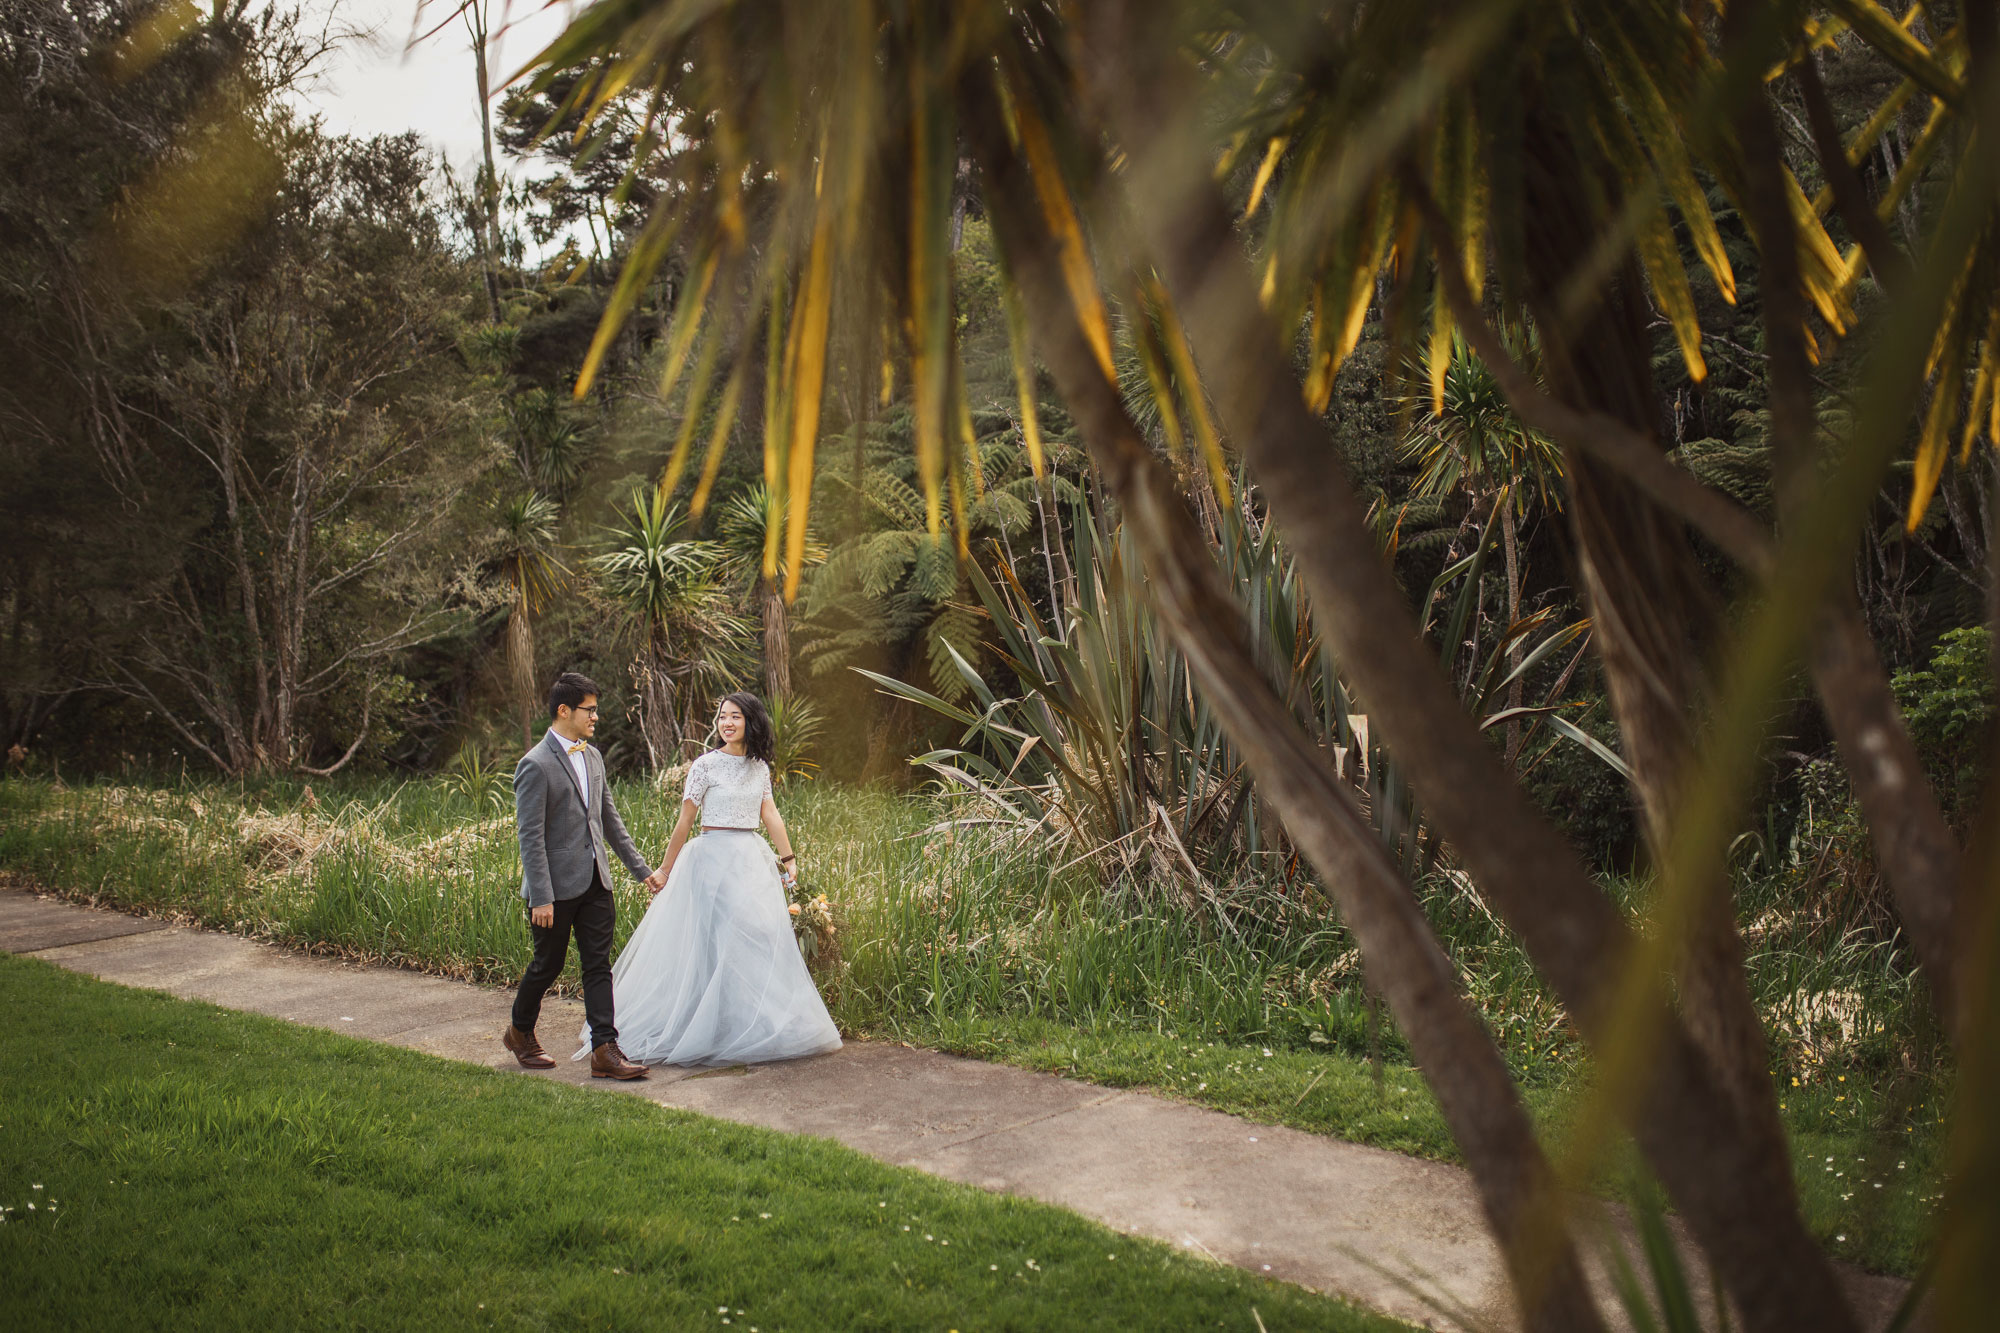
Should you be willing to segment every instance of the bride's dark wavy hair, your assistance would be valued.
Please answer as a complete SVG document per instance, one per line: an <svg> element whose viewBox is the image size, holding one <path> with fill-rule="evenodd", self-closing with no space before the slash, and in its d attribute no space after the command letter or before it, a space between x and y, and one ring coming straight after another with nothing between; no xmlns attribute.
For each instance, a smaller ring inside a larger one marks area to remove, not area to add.
<svg viewBox="0 0 2000 1333"><path fill-rule="evenodd" d="M734 703L745 717L744 745L747 756L771 764L775 758L775 741L774 728L769 714L763 702L754 694L746 691L729 693L720 703Z"/></svg>

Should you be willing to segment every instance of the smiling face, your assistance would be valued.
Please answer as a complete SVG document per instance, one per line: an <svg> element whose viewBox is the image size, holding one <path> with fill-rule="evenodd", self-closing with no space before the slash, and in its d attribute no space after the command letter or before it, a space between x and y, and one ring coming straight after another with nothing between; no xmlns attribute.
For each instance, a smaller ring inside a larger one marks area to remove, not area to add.
<svg viewBox="0 0 2000 1333"><path fill-rule="evenodd" d="M598 719L598 704L596 695L585 696L582 704L573 708L566 705L557 706L556 731L573 741L590 739L594 734Z"/></svg>
<svg viewBox="0 0 2000 1333"><path fill-rule="evenodd" d="M727 747L734 751L740 751L744 740L746 721L741 708L734 702L726 700L719 705L716 721L716 730Z"/></svg>

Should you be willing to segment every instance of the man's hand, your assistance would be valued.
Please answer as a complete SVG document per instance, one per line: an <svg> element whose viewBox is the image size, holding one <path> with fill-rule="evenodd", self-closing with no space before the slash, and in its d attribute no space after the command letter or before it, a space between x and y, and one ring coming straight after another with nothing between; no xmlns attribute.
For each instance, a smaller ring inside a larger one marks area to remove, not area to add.
<svg viewBox="0 0 2000 1333"><path fill-rule="evenodd" d="M537 927L548 928L552 927L554 923L554 912L553 903L532 907L530 913L531 923Z"/></svg>
<svg viewBox="0 0 2000 1333"><path fill-rule="evenodd" d="M668 873L667 868L663 865L642 881L650 894L656 896L664 887L667 881Z"/></svg>

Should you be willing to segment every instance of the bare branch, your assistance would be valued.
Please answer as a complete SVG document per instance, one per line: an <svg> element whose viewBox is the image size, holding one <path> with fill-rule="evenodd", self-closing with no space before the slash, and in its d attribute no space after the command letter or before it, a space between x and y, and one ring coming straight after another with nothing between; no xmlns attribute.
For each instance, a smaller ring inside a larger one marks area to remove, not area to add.
<svg viewBox="0 0 2000 1333"><path fill-rule="evenodd" d="M1894 245L1887 230L1869 201L1861 180L1847 156L1813 53L1809 53L1797 63L1796 74L1806 106L1814 150L1832 191L1837 211L1861 247L1881 286L1892 297L1909 289L1913 277L1909 261Z"/></svg>
<svg viewBox="0 0 2000 1333"><path fill-rule="evenodd" d="M204 741L135 673L121 662L114 666L125 678L126 684L107 682L105 687L149 703L177 734L211 761L219 771L230 773L232 766Z"/></svg>
<svg viewBox="0 0 2000 1333"><path fill-rule="evenodd" d="M319 776L330 776L346 766L356 755L368 736L370 721L370 710L372 702L372 683L364 688L360 729L354 740L340 759L328 767L316 768L302 763L297 765L300 771Z"/></svg>

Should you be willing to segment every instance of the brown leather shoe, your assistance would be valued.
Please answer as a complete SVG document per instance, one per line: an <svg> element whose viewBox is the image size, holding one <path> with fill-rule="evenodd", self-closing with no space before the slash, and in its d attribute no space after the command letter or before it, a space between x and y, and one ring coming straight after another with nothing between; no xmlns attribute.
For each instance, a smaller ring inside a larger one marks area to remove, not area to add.
<svg viewBox="0 0 2000 1333"><path fill-rule="evenodd" d="M510 1024L502 1035L503 1046L514 1054L519 1064L525 1068L537 1070L553 1069L557 1063L542 1048L532 1031L524 1032Z"/></svg>
<svg viewBox="0 0 2000 1333"><path fill-rule="evenodd" d="M624 1080L644 1078L649 1075L646 1067L626 1059L615 1042L608 1042L594 1048L591 1055L591 1077L596 1078L612 1078Z"/></svg>

